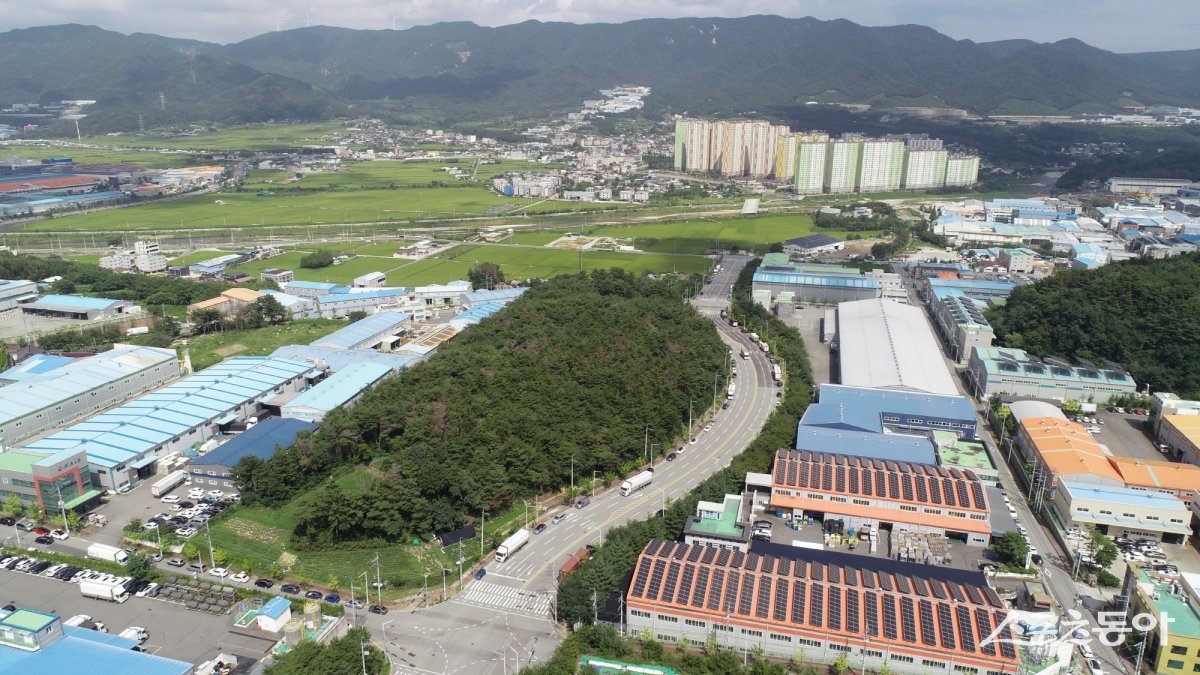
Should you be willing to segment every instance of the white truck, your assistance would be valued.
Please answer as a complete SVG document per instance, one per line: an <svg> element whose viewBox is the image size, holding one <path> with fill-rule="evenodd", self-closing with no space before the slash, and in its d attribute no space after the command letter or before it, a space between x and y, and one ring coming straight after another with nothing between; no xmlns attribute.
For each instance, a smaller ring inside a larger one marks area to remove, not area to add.
<svg viewBox="0 0 1200 675"><path fill-rule="evenodd" d="M139 327L135 327L129 328L126 331L127 336L140 335L144 334L148 334L150 330L148 326L143 326Z"/></svg>
<svg viewBox="0 0 1200 675"><path fill-rule="evenodd" d="M727 399L732 400L735 395L735 384L732 383L728 385L727 395Z"/></svg>
<svg viewBox="0 0 1200 675"><path fill-rule="evenodd" d="M100 544L91 544L87 550L87 557L89 558L124 564L128 559L128 554L123 550L117 547Z"/></svg>
<svg viewBox="0 0 1200 675"><path fill-rule="evenodd" d="M496 561L502 563L507 560L524 546L530 540L530 532L526 529L522 528L506 539L501 543L497 549L496 556Z"/></svg>
<svg viewBox="0 0 1200 675"><path fill-rule="evenodd" d="M182 470L172 472L165 477L154 483L151 488L151 495L157 498L165 495L180 485L184 483L189 472Z"/></svg>
<svg viewBox="0 0 1200 675"><path fill-rule="evenodd" d="M144 643L149 637L149 633L146 628L138 626L130 626L119 633L119 637L138 641L140 643Z"/></svg>
<svg viewBox="0 0 1200 675"><path fill-rule="evenodd" d="M647 470L628 479L621 484L619 493L623 496L629 496L634 492L643 488L652 482L654 475L653 470Z"/></svg>
<svg viewBox="0 0 1200 675"><path fill-rule="evenodd" d="M766 353L770 353L770 347L768 343L764 341L760 344L760 345L762 352Z"/></svg>
<svg viewBox="0 0 1200 675"><path fill-rule="evenodd" d="M748 359L750 355L748 351L746 349L742 349L741 352L741 358L744 359Z"/></svg>
<svg viewBox="0 0 1200 675"><path fill-rule="evenodd" d="M121 583L110 581L101 581L85 580L80 582L80 589L83 596L111 602L123 603L128 600L129 594Z"/></svg>
<svg viewBox="0 0 1200 675"><path fill-rule="evenodd" d="M751 340L751 341L756 343L759 342L759 337L757 333L750 333L749 336Z"/></svg>

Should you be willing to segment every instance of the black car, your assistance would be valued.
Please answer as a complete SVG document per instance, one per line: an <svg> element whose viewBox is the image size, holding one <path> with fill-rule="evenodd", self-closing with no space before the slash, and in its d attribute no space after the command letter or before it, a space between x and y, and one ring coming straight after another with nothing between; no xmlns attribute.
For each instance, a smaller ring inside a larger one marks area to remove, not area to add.
<svg viewBox="0 0 1200 675"><path fill-rule="evenodd" d="M320 591L314 590L310 590L304 594L304 598L315 600L321 600L324 596Z"/></svg>
<svg viewBox="0 0 1200 675"><path fill-rule="evenodd" d="M666 457L666 461L673 461L677 458L677 454L673 452L669 453Z"/></svg>
<svg viewBox="0 0 1200 675"><path fill-rule="evenodd" d="M188 501L182 501L177 504L181 510L192 508L196 505L192 502Z"/></svg>
<svg viewBox="0 0 1200 675"><path fill-rule="evenodd" d="M36 538L35 542L42 545L49 545L53 544L55 540L52 537L43 535Z"/></svg>
<svg viewBox="0 0 1200 675"><path fill-rule="evenodd" d="M299 594L301 590L300 586L295 584L283 584L280 588L281 592L292 594Z"/></svg>
<svg viewBox="0 0 1200 675"><path fill-rule="evenodd" d="M55 574L55 578L62 580L68 580L81 570L79 567L69 566L64 568Z"/></svg>
<svg viewBox="0 0 1200 675"><path fill-rule="evenodd" d="M15 523L15 519L8 517L0 517L0 525L7 526L13 526Z"/></svg>
<svg viewBox="0 0 1200 675"><path fill-rule="evenodd" d="M16 606L12 603L4 605L2 609L5 611L12 612L16 610Z"/></svg>
<svg viewBox="0 0 1200 675"><path fill-rule="evenodd" d="M542 523L535 526L533 530L533 534L541 534L546 528L546 524Z"/></svg>
<svg viewBox="0 0 1200 675"><path fill-rule="evenodd" d="M384 606L380 605L371 605L368 610L371 613L379 615L386 615L388 612L388 608Z"/></svg>
<svg viewBox="0 0 1200 675"><path fill-rule="evenodd" d="M264 578L260 578L255 581L254 584L257 587L267 589L274 587L274 581L270 579Z"/></svg>
<svg viewBox="0 0 1200 675"><path fill-rule="evenodd" d="M723 403L721 407L722 410L726 410L728 409L730 404L726 402L727 403Z"/></svg>

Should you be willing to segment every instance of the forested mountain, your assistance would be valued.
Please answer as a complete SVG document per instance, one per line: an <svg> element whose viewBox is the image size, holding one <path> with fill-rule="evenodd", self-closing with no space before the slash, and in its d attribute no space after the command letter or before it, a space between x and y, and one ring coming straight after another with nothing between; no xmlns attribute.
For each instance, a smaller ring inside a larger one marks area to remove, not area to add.
<svg viewBox="0 0 1200 675"><path fill-rule="evenodd" d="M1128 369L1141 387L1148 386L1154 391L1171 391L1185 397L1200 397L1200 364L1195 357L1200 350L1200 253L1163 260L1137 260L1111 264L1092 271L1064 271L1031 285L1017 287L1005 304L987 311L1001 345L1025 349L1038 356L1080 357L1115 361Z"/></svg>
<svg viewBox="0 0 1200 675"><path fill-rule="evenodd" d="M317 432L266 462L245 459L235 470L244 502L277 506L319 483L336 468L373 460L380 479L365 490L347 493L330 480L299 514L294 540L297 546L321 546L377 537L389 538L447 530L480 513L570 484L572 474L577 485L591 479L593 470L617 473L634 469L643 457L646 435L660 446L685 432L691 398L697 417L713 395L714 375L723 371L727 351L709 322L683 301L679 285L615 271L594 271L588 278L561 277L534 287L504 310L441 347L433 358L382 382L351 407L330 414Z"/></svg>
<svg viewBox="0 0 1200 675"><path fill-rule="evenodd" d="M105 112L142 112L148 125L178 118L253 121L271 117L308 119L337 112L331 94L345 101L376 101L390 109L425 111L451 121L534 115L573 108L602 89L625 83L651 85L655 91L647 101L648 113L761 114L811 101L959 107L982 113L1110 110L1129 103L1200 104L1200 50L1116 55L1072 39L1046 44L1023 40L982 43L953 39L924 26L865 27L848 21L753 16L741 18L648 19L616 24L523 23L493 28L458 21L395 31L313 27L271 32L229 46L140 33L128 37L92 27L59 26L13 31L0 35L0 102L98 98L94 123L117 124ZM167 97L167 114L158 106L160 91Z"/></svg>

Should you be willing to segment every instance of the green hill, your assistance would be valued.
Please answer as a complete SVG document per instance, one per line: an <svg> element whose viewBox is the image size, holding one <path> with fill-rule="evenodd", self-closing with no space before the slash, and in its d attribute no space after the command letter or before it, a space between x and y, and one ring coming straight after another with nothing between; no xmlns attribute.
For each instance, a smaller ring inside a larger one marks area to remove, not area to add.
<svg viewBox="0 0 1200 675"><path fill-rule="evenodd" d="M1111 264L1092 271L1064 271L1031 285L1016 288L1006 303L987 312L1001 345L1025 349L1039 356L1080 357L1115 361L1128 369L1141 387L1148 386L1154 391L1170 391L1193 398L1200 395L1200 362L1195 357L1200 351L1200 286L1200 253L1163 260L1137 260Z"/></svg>

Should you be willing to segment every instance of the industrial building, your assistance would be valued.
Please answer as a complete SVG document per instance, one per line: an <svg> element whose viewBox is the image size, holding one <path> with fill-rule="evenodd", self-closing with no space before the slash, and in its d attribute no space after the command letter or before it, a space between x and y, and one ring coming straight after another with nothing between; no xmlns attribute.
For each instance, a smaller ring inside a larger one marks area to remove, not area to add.
<svg viewBox="0 0 1200 675"><path fill-rule="evenodd" d="M665 643L703 644L712 638L726 648L745 651L761 649L766 656L790 659L801 653L805 662L833 663L842 657L860 669L917 675L966 673L997 675L1019 672L1021 665L1011 633L1005 624L1007 607L979 572L829 551L754 542L749 553L652 539L640 554L624 601L629 631L644 632ZM998 640L984 644L998 627Z"/></svg>
<svg viewBox="0 0 1200 675"><path fill-rule="evenodd" d="M74 362L77 358L41 353L36 353L28 356L12 367L0 373L0 386L15 383L56 369L70 363Z"/></svg>
<svg viewBox="0 0 1200 675"><path fill-rule="evenodd" d="M230 472L244 456L253 456L263 460L269 460L279 448L291 447L300 433L314 431L317 427L316 423L295 419L269 418L258 423L194 460L188 470L192 478L192 485L203 487L207 490L220 489L227 492L238 489L230 478Z"/></svg>
<svg viewBox="0 0 1200 675"><path fill-rule="evenodd" d="M858 430L882 434L886 432L905 433L924 433L930 431L946 431L967 439L976 438L976 419L973 405L967 397L884 389L878 389L832 384L820 384L819 389L819 402L809 405L800 423L804 425Z"/></svg>
<svg viewBox="0 0 1200 675"><path fill-rule="evenodd" d="M808 425L802 423L797 426L796 449L810 452L860 456L886 461L901 461L936 464L936 449L928 435L881 433L834 428L815 423Z"/></svg>
<svg viewBox="0 0 1200 675"><path fill-rule="evenodd" d="M0 280L0 312L12 310L24 303L36 300L38 293L37 285L33 281L15 280Z"/></svg>
<svg viewBox="0 0 1200 675"><path fill-rule="evenodd" d="M1105 487L1089 485L1071 480L1059 480L1054 490L1052 504L1060 521L1067 527L1094 525L1101 533L1114 537L1126 537L1134 539L1147 539L1175 544L1185 544L1191 534L1191 512L1185 503L1176 497L1155 492L1118 487Z"/></svg>
<svg viewBox="0 0 1200 675"><path fill-rule="evenodd" d="M930 304L935 324L939 330L950 356L958 363L963 363L977 347L985 348L993 346L995 337L993 328L983 313L989 306L986 301L966 296L957 291L936 294Z"/></svg>
<svg viewBox="0 0 1200 675"><path fill-rule="evenodd" d="M858 269L829 265L793 265L788 262L786 254L769 254L753 275L753 291L756 295L765 292L769 302L784 293L791 293L795 302L831 304L845 301L880 297L880 281L872 276L864 276Z"/></svg>
<svg viewBox="0 0 1200 675"><path fill-rule="evenodd" d="M837 251L844 248L845 242L838 238L823 234L815 234L786 240L783 245L784 252L790 256L806 256Z"/></svg>
<svg viewBox="0 0 1200 675"><path fill-rule="evenodd" d="M285 345L272 352L271 358L305 362L322 371L327 369L335 373L353 364L360 363L372 363L385 365L394 373L398 373L401 369L420 362L421 358L412 354L385 353L372 350L361 350L339 349L307 345Z"/></svg>
<svg viewBox="0 0 1200 675"><path fill-rule="evenodd" d="M175 350L117 344L112 350L89 357L65 361L38 361L58 366L32 376L9 374L9 385L0 388L0 445L10 447L26 439L78 420L125 401L177 378L181 374Z"/></svg>
<svg viewBox="0 0 1200 675"><path fill-rule="evenodd" d="M36 301L19 305L23 312L33 315L80 320L93 320L113 317L124 314L131 314L141 310L132 303L124 300L64 295L46 295Z"/></svg>
<svg viewBox="0 0 1200 675"><path fill-rule="evenodd" d="M382 288L352 292L341 286L338 291L316 297L317 311L322 318L344 318L353 311L374 312L388 310L410 309L413 304L410 292L403 288ZM287 285L289 290L295 287L298 282ZM340 289L346 289L343 293Z"/></svg>
<svg viewBox="0 0 1200 675"><path fill-rule="evenodd" d="M418 320L412 311L387 311L370 315L352 323L346 327L312 342L313 346L329 348L354 350L383 348L387 352L400 340L399 336L405 332L403 324ZM424 310L417 310L423 316Z"/></svg>
<svg viewBox="0 0 1200 675"><path fill-rule="evenodd" d="M384 286L386 282L386 275L382 272L371 272L355 278L352 285L356 288L379 288Z"/></svg>
<svg viewBox="0 0 1200 675"><path fill-rule="evenodd" d="M0 633L4 638L0 643L0 673L71 673L85 669L100 673L136 673L140 675L192 675L195 667L189 663L134 650L139 644L138 640L101 632L88 628L64 625L61 616L29 609L20 608L0 614Z"/></svg>
<svg viewBox="0 0 1200 675"><path fill-rule="evenodd" d="M688 517L683 530L685 544L748 552L751 540L751 527L738 522L742 507L742 496L726 494L720 503L715 502L699 501L697 505L697 515Z"/></svg>
<svg viewBox="0 0 1200 675"><path fill-rule="evenodd" d="M86 454L82 449L64 451L49 456L13 450L0 452L0 501L15 496L26 506L52 513L65 509L69 510L82 507L101 496L101 492L93 488L90 479Z"/></svg>
<svg viewBox="0 0 1200 675"><path fill-rule="evenodd" d="M241 310L263 297L264 293L252 289L236 287L222 291L217 297L191 304L187 306L187 313L189 317L196 311L207 310L215 310L224 316L230 316L238 314Z"/></svg>
<svg viewBox="0 0 1200 675"><path fill-rule="evenodd" d="M361 396L363 392L372 387L384 378L392 374L392 369L386 365L369 363L358 363L349 365L282 405L281 412L284 417L320 423L329 412L338 407L351 404Z"/></svg>
<svg viewBox="0 0 1200 675"><path fill-rule="evenodd" d="M278 395L306 388L309 375L315 376L317 370L310 363L263 357L234 357L174 383L22 446L24 452L53 456L65 450L83 449L87 454L92 485L115 492L153 476L158 457L174 452L189 453L212 437L259 414L266 402Z"/></svg>
<svg viewBox="0 0 1200 675"><path fill-rule="evenodd" d="M325 282L319 282L295 280L281 284L281 290L286 293L297 296L315 298L327 295L336 292L349 292L348 287L342 285Z"/></svg>
<svg viewBox="0 0 1200 675"><path fill-rule="evenodd" d="M260 279L264 281L273 281L281 287L294 281L294 272L290 270L278 268L271 268L263 270L260 274Z"/></svg>
<svg viewBox="0 0 1200 675"><path fill-rule="evenodd" d="M1105 190L1111 193L1122 194L1131 193L1165 195L1176 195L1179 189L1184 188L1195 182L1188 179L1151 178L1113 177L1105 181Z"/></svg>
<svg viewBox="0 0 1200 675"><path fill-rule="evenodd" d="M873 458L781 449L777 452L772 474L771 507L786 514L820 520L842 519L848 531L906 530L939 534L972 545L987 546L993 530L989 516L990 511L983 485L973 473L947 469L928 464L879 460Z"/></svg>
<svg viewBox="0 0 1200 675"><path fill-rule="evenodd" d="M1157 442L1172 456L1192 465L1200 465L1200 414L1200 410L1179 405L1181 403L1196 403L1182 401L1177 398L1168 402L1168 407L1164 408L1160 400L1155 401L1159 408L1155 417L1155 434Z"/></svg>
<svg viewBox="0 0 1200 675"><path fill-rule="evenodd" d="M967 373L972 382L977 399L983 400L994 394L1008 397L1056 400L1093 400L1104 404L1112 395L1137 393L1137 387L1129 373L1110 363L1099 365L1077 358L1074 365L1057 357L1038 358L1020 349L991 347L975 347L970 356Z"/></svg>
<svg viewBox="0 0 1200 675"><path fill-rule="evenodd" d="M835 339L841 383L856 387L891 389L954 396L958 396L958 391L944 363L935 338L921 309L882 299L873 299L839 303L837 307L837 331Z"/></svg>
<svg viewBox="0 0 1200 675"><path fill-rule="evenodd" d="M460 299L460 305L468 309L480 304L496 302L507 304L520 297L527 291L528 287L516 287L504 289L467 291L463 293Z"/></svg>

